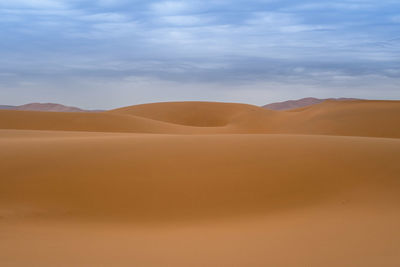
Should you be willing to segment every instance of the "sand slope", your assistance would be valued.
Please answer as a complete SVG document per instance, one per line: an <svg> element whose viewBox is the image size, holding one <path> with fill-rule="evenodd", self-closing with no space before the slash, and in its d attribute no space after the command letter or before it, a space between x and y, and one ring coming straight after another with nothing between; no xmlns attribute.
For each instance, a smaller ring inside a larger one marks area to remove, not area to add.
<svg viewBox="0 0 400 267"><path fill-rule="evenodd" d="M0 111L0 197L0 266L399 266L400 176L399 101L378 101L327 102L293 111L271 111L249 105L193 102L151 104L129 107L103 113L64 113L9 111Z"/></svg>
<svg viewBox="0 0 400 267"><path fill-rule="evenodd" d="M395 126L400 124L400 101L361 101L328 101L312 106L285 112L288 114L286 127L283 131L287 130L288 132L338 135L361 136L384 137L400 138L400 127Z"/></svg>
<svg viewBox="0 0 400 267"><path fill-rule="evenodd" d="M0 182L0 206L14 205L22 210L36 210L46 216L69 214L73 217L90 216L103 216L111 219L117 217L145 220L191 217L211 217L229 214L237 216L243 213L266 212L276 209L289 208L319 203L323 200L360 189L377 193L382 189L385 196L393 189L394 196L400 195L398 175L400 168L397 161L400 157L400 140L394 139L288 135L213 135L209 136L149 135L132 135L116 134L108 136L85 134L67 136L64 132L58 137L31 138L29 131L25 137L6 137L1 139L2 152L0 156L3 176ZM374 162L374 165L365 165L365 162Z"/></svg>
<svg viewBox="0 0 400 267"><path fill-rule="evenodd" d="M248 113L254 111L261 110L260 108L255 106L244 104L210 102L209 102L187 102L168 102L138 105L112 110L108 113L126 114L138 116L152 119L167 122L188 126L219 127L228 125L232 120L236 116L243 113Z"/></svg>
<svg viewBox="0 0 400 267"><path fill-rule="evenodd" d="M181 127L159 121L133 116L129 116L121 114L101 113L46 112L32 111L22 111L0 110L0 129L42 130L78 131L105 132L130 132L153 133L175 132L179 133Z"/></svg>

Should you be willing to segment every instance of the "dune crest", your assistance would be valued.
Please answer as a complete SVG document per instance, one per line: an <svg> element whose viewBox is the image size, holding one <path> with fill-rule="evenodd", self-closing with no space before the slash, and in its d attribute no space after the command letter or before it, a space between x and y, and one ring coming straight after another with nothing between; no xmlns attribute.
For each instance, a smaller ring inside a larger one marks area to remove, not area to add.
<svg viewBox="0 0 400 267"><path fill-rule="evenodd" d="M146 104L131 106L113 110L108 113L112 113L133 115L166 122L187 126L216 127L227 126L236 115L251 112L260 108L252 105L231 103L205 102L189 102L170 102Z"/></svg>

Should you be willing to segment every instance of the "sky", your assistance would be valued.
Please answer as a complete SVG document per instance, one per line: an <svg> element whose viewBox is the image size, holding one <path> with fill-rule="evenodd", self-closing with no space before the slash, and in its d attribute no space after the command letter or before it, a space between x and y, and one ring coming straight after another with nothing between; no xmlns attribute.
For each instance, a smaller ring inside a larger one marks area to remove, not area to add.
<svg viewBox="0 0 400 267"><path fill-rule="evenodd" d="M165 101L183 101L187 100L237 102L261 105L272 102L311 96L318 97L351 97L371 99L400 99L400 0L246 0L188 0L184 1L122 0L0 0L0 104L18 105L33 102L53 102L82 107L107 109L142 103Z"/></svg>

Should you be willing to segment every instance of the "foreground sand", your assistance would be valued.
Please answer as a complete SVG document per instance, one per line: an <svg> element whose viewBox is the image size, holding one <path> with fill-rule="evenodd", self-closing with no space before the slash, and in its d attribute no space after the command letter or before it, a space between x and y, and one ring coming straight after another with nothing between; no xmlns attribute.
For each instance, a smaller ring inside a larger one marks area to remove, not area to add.
<svg viewBox="0 0 400 267"><path fill-rule="evenodd" d="M0 148L0 266L400 266L400 211L400 139L395 138L399 133L400 104L396 102L355 101L344 104L324 103L309 108L286 112L265 111L253 106L215 103L169 103L130 107L105 113L72 115L67 113L21 112L1 113ZM92 132L101 128L104 132Z"/></svg>

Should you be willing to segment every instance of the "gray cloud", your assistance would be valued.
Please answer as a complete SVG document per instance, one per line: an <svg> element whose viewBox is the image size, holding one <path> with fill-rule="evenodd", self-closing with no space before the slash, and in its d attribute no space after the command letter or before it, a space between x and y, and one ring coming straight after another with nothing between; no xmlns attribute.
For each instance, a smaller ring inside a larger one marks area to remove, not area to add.
<svg viewBox="0 0 400 267"><path fill-rule="evenodd" d="M0 2L0 97L5 104L16 104L33 101L51 101L76 103L82 106L98 108L162 100L183 99L233 100L260 104L271 101L310 95L321 96L349 96L379 98L399 98L400 60L400 33L398 29L398 12L400 5L397 1L369 1L343 0L324 3L314 0L300 1L148 1L103 0L98 2L80 0L70 1L51 1L20 0Z"/></svg>

